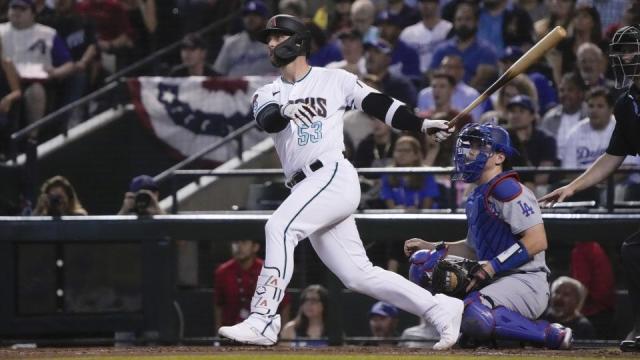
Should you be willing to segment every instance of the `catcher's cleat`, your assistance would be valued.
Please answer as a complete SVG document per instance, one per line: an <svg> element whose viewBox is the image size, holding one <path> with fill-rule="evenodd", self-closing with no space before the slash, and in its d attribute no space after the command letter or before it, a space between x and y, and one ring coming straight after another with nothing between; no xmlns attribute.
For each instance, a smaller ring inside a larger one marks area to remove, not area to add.
<svg viewBox="0 0 640 360"><path fill-rule="evenodd" d="M571 349L573 340L572 333L572 329L568 327L565 327L557 323L553 323L548 326L545 332L545 340L546 346L550 349L558 349L562 350Z"/></svg>
<svg viewBox="0 0 640 360"><path fill-rule="evenodd" d="M233 326L228 326L222 327L218 330L219 335L243 344L269 346L274 345L278 340L278 335L280 328L280 316L276 315L271 318L265 319L258 319L259 315L251 315L249 318Z"/></svg>
<svg viewBox="0 0 640 360"><path fill-rule="evenodd" d="M620 343L620 347L621 351L626 352L640 352L640 336L636 336L634 340L625 340Z"/></svg>
<svg viewBox="0 0 640 360"><path fill-rule="evenodd" d="M436 294L435 297L438 301L438 305L433 307L428 313L427 316L436 328L440 335L440 339L433 347L434 350L445 350L449 349L455 345L460 335L460 328L464 306L463 301L440 294Z"/></svg>

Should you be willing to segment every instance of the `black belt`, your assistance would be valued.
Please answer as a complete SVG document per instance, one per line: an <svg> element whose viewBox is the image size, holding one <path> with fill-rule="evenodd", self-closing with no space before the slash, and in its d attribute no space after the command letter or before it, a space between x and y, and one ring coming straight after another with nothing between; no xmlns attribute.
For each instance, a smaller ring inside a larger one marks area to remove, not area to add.
<svg viewBox="0 0 640 360"><path fill-rule="evenodd" d="M293 174L290 179L285 184L288 188L292 188L298 183L302 181L306 178L306 174L301 170L299 170ZM319 160L317 160L315 161L309 165L309 168L314 172L323 167L323 163Z"/></svg>

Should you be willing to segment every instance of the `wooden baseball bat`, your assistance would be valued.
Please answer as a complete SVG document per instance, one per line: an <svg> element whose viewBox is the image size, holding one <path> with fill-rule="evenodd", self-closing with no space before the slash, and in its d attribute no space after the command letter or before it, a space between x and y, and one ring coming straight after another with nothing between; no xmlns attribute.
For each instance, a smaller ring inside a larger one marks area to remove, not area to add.
<svg viewBox="0 0 640 360"><path fill-rule="evenodd" d="M492 94L518 75L525 72L531 65L535 63L548 51L556 46L562 39L566 37L566 31L562 26L557 26L533 46L513 64L488 88L471 103L467 106L448 123L449 128L453 127L458 120L468 114L477 106L492 95Z"/></svg>

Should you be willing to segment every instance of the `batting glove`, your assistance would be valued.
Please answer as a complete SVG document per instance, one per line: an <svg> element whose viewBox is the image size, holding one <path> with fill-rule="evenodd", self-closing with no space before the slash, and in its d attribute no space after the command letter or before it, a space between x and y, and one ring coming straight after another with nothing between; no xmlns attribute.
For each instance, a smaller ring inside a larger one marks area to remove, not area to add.
<svg viewBox="0 0 640 360"><path fill-rule="evenodd" d="M308 105L303 103L289 103L281 107L280 112L283 117L289 120L293 120L299 126L306 125L311 126L313 117L317 115L314 110Z"/></svg>
<svg viewBox="0 0 640 360"><path fill-rule="evenodd" d="M448 121L444 120L436 120L424 119L422 124L421 131L424 133L433 134L435 138L436 142L441 142L449 138L454 131L454 127L448 128Z"/></svg>

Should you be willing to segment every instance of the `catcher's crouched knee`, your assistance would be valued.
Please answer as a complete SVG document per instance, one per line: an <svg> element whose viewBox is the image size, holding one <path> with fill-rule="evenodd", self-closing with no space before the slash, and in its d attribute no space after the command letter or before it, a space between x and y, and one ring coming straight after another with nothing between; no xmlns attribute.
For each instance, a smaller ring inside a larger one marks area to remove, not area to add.
<svg viewBox="0 0 640 360"><path fill-rule="evenodd" d="M465 299L465 308L462 319L461 327L460 331L466 335L478 340L484 341L490 339L493 334L495 325L495 321L493 313L491 309L482 303L479 292L472 292Z"/></svg>

